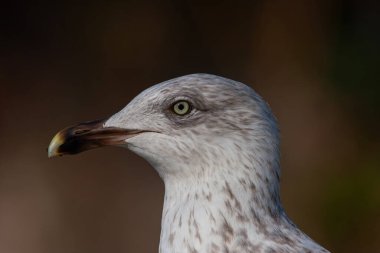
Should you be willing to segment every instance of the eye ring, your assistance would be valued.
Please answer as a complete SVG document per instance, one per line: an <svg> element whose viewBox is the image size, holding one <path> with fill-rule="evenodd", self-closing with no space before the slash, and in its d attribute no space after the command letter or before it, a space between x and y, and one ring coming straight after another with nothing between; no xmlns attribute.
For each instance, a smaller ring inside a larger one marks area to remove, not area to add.
<svg viewBox="0 0 380 253"><path fill-rule="evenodd" d="M183 116L191 112L192 108L191 104L188 101L182 100L174 103L171 108L174 113L180 116Z"/></svg>

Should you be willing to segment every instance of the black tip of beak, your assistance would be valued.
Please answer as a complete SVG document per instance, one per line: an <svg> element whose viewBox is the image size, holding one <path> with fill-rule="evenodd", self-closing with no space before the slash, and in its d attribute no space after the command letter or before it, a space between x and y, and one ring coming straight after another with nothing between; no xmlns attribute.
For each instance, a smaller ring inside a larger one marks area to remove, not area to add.
<svg viewBox="0 0 380 253"><path fill-rule="evenodd" d="M104 120L97 120L95 121L81 123L77 125L66 128L58 132L53 138L48 148L48 156L50 157L61 156L65 154L75 154L94 148L101 146L97 141L96 134L97 133L102 131L103 127Z"/></svg>

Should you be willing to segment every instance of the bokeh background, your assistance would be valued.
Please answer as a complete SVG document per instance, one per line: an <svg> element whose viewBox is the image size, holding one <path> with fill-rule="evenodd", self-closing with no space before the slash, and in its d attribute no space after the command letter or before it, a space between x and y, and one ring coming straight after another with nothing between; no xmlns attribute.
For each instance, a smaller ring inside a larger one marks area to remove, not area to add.
<svg viewBox="0 0 380 253"><path fill-rule="evenodd" d="M185 74L200 72L217 74L249 84L267 100L278 118L282 134L282 199L289 215L301 229L333 252L380 252L380 75L380 10L376 1L346 0L305 1L301 0L233 1L112 1L104 2L76 3L72 2L38 1L1 3L0 12L0 253L158 252L163 185L157 174L145 161L125 149L106 148L58 159L47 159L46 148L55 132L66 126L83 121L107 117L123 107L142 90L156 83Z"/></svg>

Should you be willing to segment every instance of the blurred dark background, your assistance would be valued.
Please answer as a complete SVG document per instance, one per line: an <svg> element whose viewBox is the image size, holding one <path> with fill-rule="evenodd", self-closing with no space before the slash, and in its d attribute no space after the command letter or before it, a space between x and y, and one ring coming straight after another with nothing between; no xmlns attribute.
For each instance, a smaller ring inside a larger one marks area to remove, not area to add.
<svg viewBox="0 0 380 253"><path fill-rule="evenodd" d="M282 136L282 199L289 216L310 236L333 252L380 252L380 81L379 77L380 55L380 10L376 1L357 0L287 1L272 0L262 1L139 1L135 0L82 3L45 1L14 2L2 3L0 13L0 252L15 253L158 252L163 191L163 185L155 171L143 160L127 150L107 148L59 159L47 159L46 148L55 132L68 125L111 115L123 107L142 90L156 83L185 74L204 72L220 75L249 84L268 101L279 120Z"/></svg>

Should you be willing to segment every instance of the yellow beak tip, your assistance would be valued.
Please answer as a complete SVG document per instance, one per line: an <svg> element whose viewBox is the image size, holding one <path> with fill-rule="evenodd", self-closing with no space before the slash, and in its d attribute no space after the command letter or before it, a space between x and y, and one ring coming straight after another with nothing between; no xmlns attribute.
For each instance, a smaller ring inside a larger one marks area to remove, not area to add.
<svg viewBox="0 0 380 253"><path fill-rule="evenodd" d="M60 146L64 143L64 139L61 133L60 132L56 134L51 141L48 148L48 157L50 158L58 156L60 156L60 153L58 151Z"/></svg>

